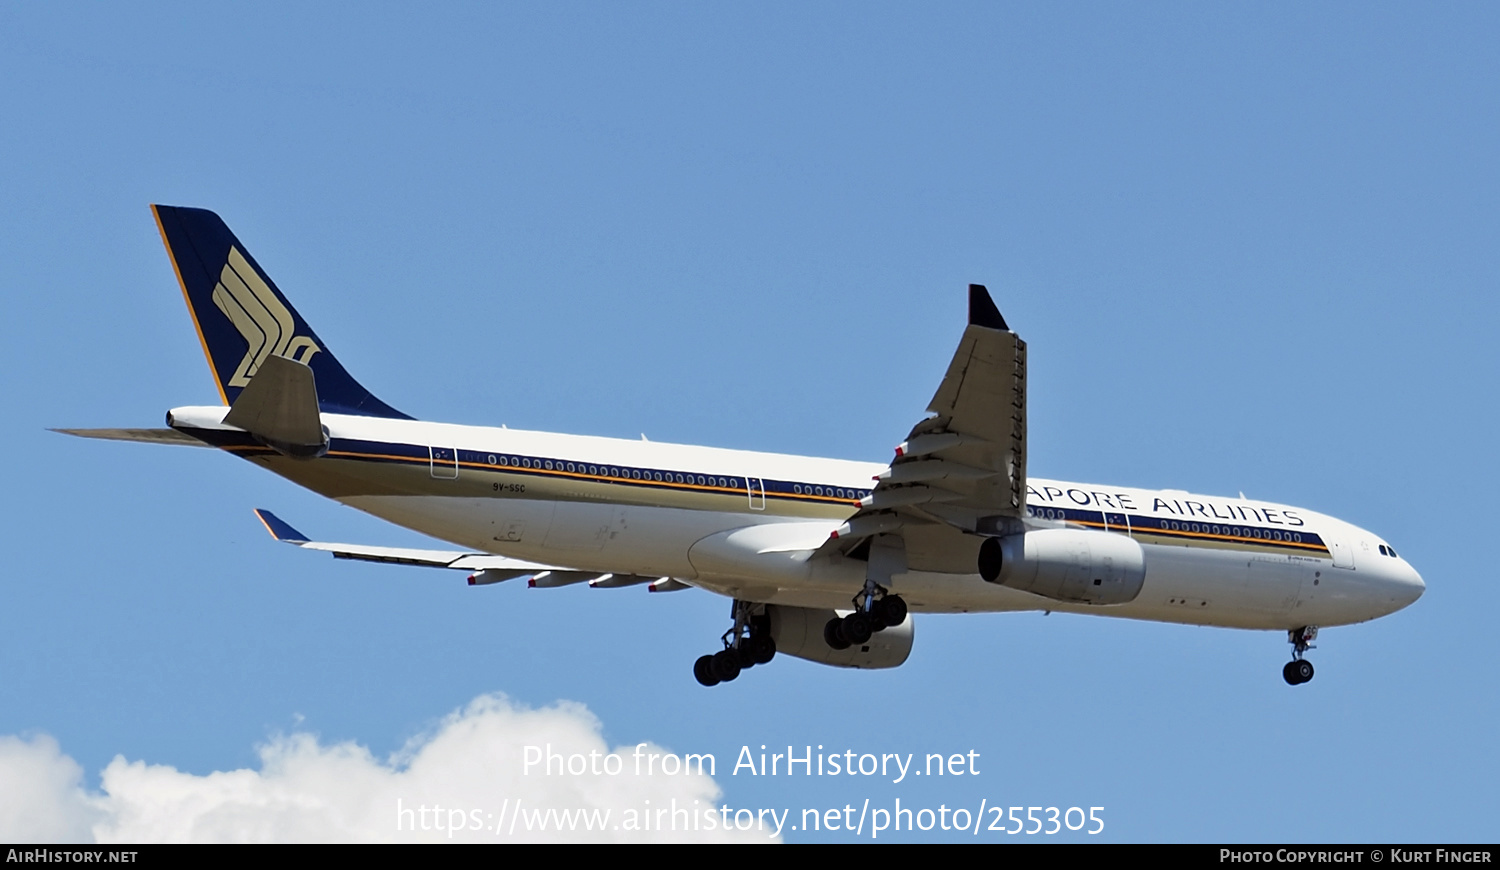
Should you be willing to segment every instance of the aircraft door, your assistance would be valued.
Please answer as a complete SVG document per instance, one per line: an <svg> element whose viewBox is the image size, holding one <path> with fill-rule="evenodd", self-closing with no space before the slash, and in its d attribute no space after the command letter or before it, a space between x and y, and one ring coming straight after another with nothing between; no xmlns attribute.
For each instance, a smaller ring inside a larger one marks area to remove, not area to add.
<svg viewBox="0 0 1500 870"><path fill-rule="evenodd" d="M765 492L762 478L746 478L749 506L751 510L764 510L765 506Z"/></svg>
<svg viewBox="0 0 1500 870"><path fill-rule="evenodd" d="M430 472L432 477L436 479L457 479L458 473L457 451L453 448L445 447L429 446L430 460Z"/></svg>
<svg viewBox="0 0 1500 870"><path fill-rule="evenodd" d="M1353 570L1355 566L1352 549L1345 538L1339 533L1333 532L1322 535L1328 545L1332 556L1334 567Z"/></svg>

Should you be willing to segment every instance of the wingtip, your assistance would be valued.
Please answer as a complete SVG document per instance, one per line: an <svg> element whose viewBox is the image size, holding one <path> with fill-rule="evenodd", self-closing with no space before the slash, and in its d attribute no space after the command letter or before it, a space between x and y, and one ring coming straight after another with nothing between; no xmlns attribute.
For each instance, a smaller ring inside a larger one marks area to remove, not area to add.
<svg viewBox="0 0 1500 870"><path fill-rule="evenodd" d="M254 509L254 513L274 539L284 543L298 544L309 543L308 538L266 509Z"/></svg>
<svg viewBox="0 0 1500 870"><path fill-rule="evenodd" d="M1010 331L1008 326L985 286L980 284L969 284L969 324L1004 331Z"/></svg>

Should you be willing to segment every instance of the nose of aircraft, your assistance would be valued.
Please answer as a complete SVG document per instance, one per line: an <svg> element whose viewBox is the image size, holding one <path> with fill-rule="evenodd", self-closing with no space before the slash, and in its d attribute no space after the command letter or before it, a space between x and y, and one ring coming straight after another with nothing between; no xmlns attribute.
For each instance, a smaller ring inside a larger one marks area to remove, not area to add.
<svg viewBox="0 0 1500 870"><path fill-rule="evenodd" d="M1402 603L1403 607L1416 601L1425 591L1425 582L1415 568L1404 562L1400 563L1406 568L1405 576L1401 578L1402 582L1401 594L1406 598Z"/></svg>
<svg viewBox="0 0 1500 870"><path fill-rule="evenodd" d="M1392 606L1392 610L1398 610L1406 607L1415 602L1425 591L1425 583L1419 573L1406 560L1390 559L1381 561L1378 571L1380 593Z"/></svg>

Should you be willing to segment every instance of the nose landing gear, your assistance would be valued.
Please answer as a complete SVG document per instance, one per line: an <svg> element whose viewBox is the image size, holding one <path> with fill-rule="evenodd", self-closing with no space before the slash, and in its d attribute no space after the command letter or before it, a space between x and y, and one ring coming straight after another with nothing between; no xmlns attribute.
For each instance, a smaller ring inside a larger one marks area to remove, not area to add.
<svg viewBox="0 0 1500 870"><path fill-rule="evenodd" d="M770 620L763 607L749 602L734 600L732 608L734 626L722 635L724 650L702 656L695 661L693 669L695 678L704 687L735 680L742 671L759 664L768 664L776 654L776 645L770 634Z"/></svg>
<svg viewBox="0 0 1500 870"><path fill-rule="evenodd" d="M1288 641L1293 647L1293 659L1283 667L1283 676L1288 685L1298 685L1310 681L1314 675L1314 666L1303 658L1304 653L1313 647L1311 642L1316 639L1319 630L1315 625L1288 631Z"/></svg>

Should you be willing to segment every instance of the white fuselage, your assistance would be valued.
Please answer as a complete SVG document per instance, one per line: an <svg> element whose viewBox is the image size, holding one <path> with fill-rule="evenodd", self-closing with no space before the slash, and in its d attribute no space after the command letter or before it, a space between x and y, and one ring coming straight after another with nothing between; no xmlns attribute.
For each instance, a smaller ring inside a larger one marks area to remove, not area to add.
<svg viewBox="0 0 1500 870"><path fill-rule="evenodd" d="M583 570L669 577L741 600L825 609L846 608L865 581L865 563L844 557L809 558L856 509L886 465L659 443L331 414L322 415L332 440L326 457L295 460L253 443L223 423L224 407L177 408L168 416L174 428L222 439L221 446L323 494L386 520L473 550ZM1378 536L1317 512L1265 502L1029 478L1026 528L1080 528L1131 536L1145 552L1146 577L1140 594L1130 603L1102 606L1066 602L985 582L973 568L968 573L907 571L891 578L891 588L919 612L1054 610L1193 624L1268 629L1355 623L1392 613L1417 599L1425 588L1419 574Z"/></svg>

